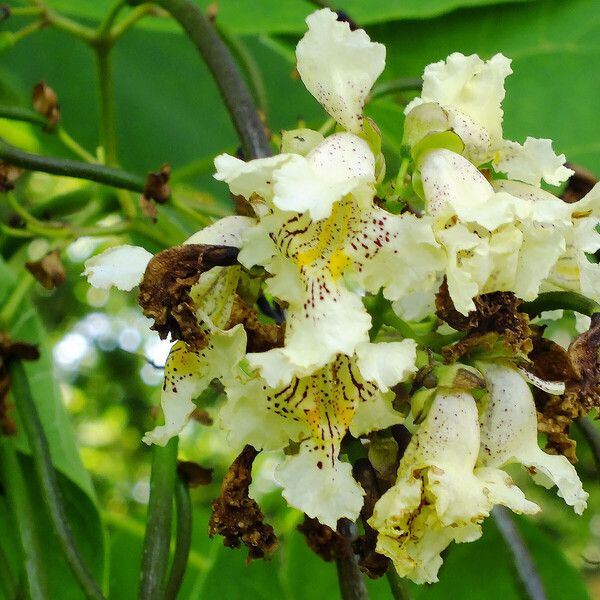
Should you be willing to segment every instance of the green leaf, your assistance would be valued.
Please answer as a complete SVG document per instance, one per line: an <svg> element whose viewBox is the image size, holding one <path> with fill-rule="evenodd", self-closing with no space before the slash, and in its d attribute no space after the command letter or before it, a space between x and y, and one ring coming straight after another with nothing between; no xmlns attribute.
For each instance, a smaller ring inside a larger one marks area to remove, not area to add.
<svg viewBox="0 0 600 600"><path fill-rule="evenodd" d="M80 459L74 433L54 380L50 353L43 324L30 301L24 300L8 330L12 339L37 345L40 351L40 360L24 363L33 398L36 404L49 444L54 465L58 471L60 485L70 525L81 552L97 580L102 583L104 575L104 533L91 480ZM76 600L81 597L78 587L64 559L46 511L42 507L43 491L39 489L36 477L28 476L26 481L35 509L36 526L47 555L50 591L55 590L50 596ZM0 279L4 284L0 291L0 307L7 300L18 279L10 268L0 259ZM19 434L14 443L20 455L20 462L25 473L33 472L27 441L17 418ZM14 544L9 552L15 555ZM73 582L68 586L64 586L66 581ZM0 519L9 517L5 514Z"/></svg>
<svg viewBox="0 0 600 600"><path fill-rule="evenodd" d="M410 584L413 600L445 600L449 598L459 598L463 600L480 600L484 598L501 598L505 600L522 600L523 596L522 587L516 573L512 557L501 536L490 518L484 524L484 532L481 539L473 543L457 544L450 547L439 574L440 581L436 584L419 586ZM518 519L519 527L542 579L549 600L590 600L581 577L573 566L567 562L556 542L550 539L535 524L526 519Z"/></svg>
<svg viewBox="0 0 600 600"><path fill-rule="evenodd" d="M600 124L597 118L600 79L591 75L589 68L600 60L600 4L583 0L562 1L550 0L457 11L440 18L423 21L387 23L370 29L371 38L387 45L386 78L419 76L427 64L444 59L452 52L458 51L468 54L475 52L486 59L500 51L513 60L512 66L514 73L507 80L507 93L504 103L505 137L523 142L527 135L554 139L557 153L564 152L570 161L582 164L595 171L600 171Z"/></svg>
<svg viewBox="0 0 600 600"><path fill-rule="evenodd" d="M219 0L217 19L233 33L242 34L269 33L303 33L306 28L304 21L307 15L318 9L312 2L301 0ZM394 0L345 0L338 4L350 17L362 26L398 19L421 19L444 14L462 7L494 5L510 2L528 2L533 0L426 0L405 0L401 2ZM99 22L113 3L112 1L76 0L52 0L47 3L54 8L72 16ZM178 25L165 19L147 18L140 23L140 27L164 31L178 31ZM213 2L209 0L201 0L196 3L204 9Z"/></svg>

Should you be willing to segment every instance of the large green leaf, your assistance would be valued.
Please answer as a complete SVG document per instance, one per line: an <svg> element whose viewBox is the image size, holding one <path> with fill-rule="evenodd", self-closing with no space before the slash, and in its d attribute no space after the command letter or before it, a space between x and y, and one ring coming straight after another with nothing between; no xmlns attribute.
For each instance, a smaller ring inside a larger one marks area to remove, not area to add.
<svg viewBox="0 0 600 600"><path fill-rule="evenodd" d="M425 21L388 23L370 29L371 37L387 45L387 65L385 74L387 78L419 76L426 64L443 59L452 52L459 51L467 54L475 52L486 58L500 51L512 59L513 74L507 79L507 94L504 104L506 137L522 141L527 135L553 138L557 151L566 153L569 160L600 172L600 123L596 117L600 108L600 78L595 76L594 66L600 59L600 3L583 0L547 0L536 2L457 11L444 17Z"/></svg>
<svg viewBox="0 0 600 600"><path fill-rule="evenodd" d="M305 29L304 18L318 8L313 3L303 0L220 0L218 4L218 21L234 33L243 34L268 33L302 33ZM461 7L467 7L502 4L509 2L528 2L533 0L405 0L401 2L394 0L345 0L335 4L350 15L358 24L367 25L398 19L421 19L444 14ZM113 2L105 0L100 1L88 0L52 0L48 3L55 8L68 14L93 21L99 21L106 13ZM164 19L152 19L148 18L141 23L141 27L155 30L170 31L178 30L176 24ZM209 0L202 0L197 2L203 9L213 2Z"/></svg>
<svg viewBox="0 0 600 600"><path fill-rule="evenodd" d="M99 582L104 579L104 533L91 480L80 459L76 441L68 416L60 398L54 379L50 353L43 324L30 301L24 299L16 313L14 322L10 324L9 332L13 339L38 345L41 359L24 364L33 399L36 404L49 444L53 462L59 474L59 482L70 525L82 555ZM47 556L48 583L52 596L75 600L81 597L80 592L63 557L46 510L42 506L43 493L34 476L27 441L17 418L19 434L15 441L15 446L20 452L20 462L31 497L34 504L36 527ZM3 283L0 293L0 307L5 303L17 281L16 276L6 264L0 260L0 279ZM15 555L13 542L10 554ZM10 518L5 513L0 520Z"/></svg>

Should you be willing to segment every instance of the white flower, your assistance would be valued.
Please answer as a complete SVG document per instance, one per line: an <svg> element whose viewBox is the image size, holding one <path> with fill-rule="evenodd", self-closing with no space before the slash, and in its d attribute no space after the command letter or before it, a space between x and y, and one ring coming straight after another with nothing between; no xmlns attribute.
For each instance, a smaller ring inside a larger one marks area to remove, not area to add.
<svg viewBox="0 0 600 600"><path fill-rule="evenodd" d="M263 378L251 376L226 383L228 400L220 413L220 422L229 432L229 440L237 449L248 443L259 449L273 450L287 446L290 439L300 443L298 453L285 458L276 472L276 479L283 488L283 495L290 504L334 528L340 517L356 519L362 506L363 491L353 478L350 465L339 458L341 440L349 430L357 436L402 422L403 416L392 408L393 392L380 390L375 382L382 381L388 387L406 379L415 371L416 347L412 340L384 344L364 344L358 360L339 355L329 364L307 376L293 379L290 383L272 387Z"/></svg>
<svg viewBox="0 0 600 600"><path fill-rule="evenodd" d="M527 137L523 145L509 141L499 149L494 160L494 165L497 170L504 173L511 179L521 181L538 187L542 179L549 184L557 186L567 180L575 172L564 166L566 159L564 154L557 156L552 149L552 140Z"/></svg>
<svg viewBox="0 0 600 600"><path fill-rule="evenodd" d="M473 397L467 392L439 390L424 422L419 426L401 460L395 485L386 492L376 504L373 516L368 522L378 531L377 551L391 558L399 575L420 583L437 581L437 573L442 563L441 553L452 541L463 542L473 541L481 536L480 524L495 504L503 504L518 512L533 513L540 509L528 500L504 472L491 468L475 468L480 446L480 438L477 408Z"/></svg>
<svg viewBox="0 0 600 600"><path fill-rule="evenodd" d="M228 324L240 274L240 267L216 267L202 274L190 291L190 296L194 302L198 329L202 330L207 340L206 347L196 351L190 350L184 342L177 342L171 349L165 367L165 380L161 396L161 402L165 423L144 435L144 442L164 445L183 429L195 407L193 399L201 394L216 377L224 381L232 376L238 363L245 354L246 334L241 324L229 330L222 329ZM129 290L140 283L152 255L142 248L129 246L118 246L88 260L84 273L92 286L106 288L112 285ZM254 221L248 217L232 216L223 219L191 236L185 244L200 244L225 245L239 247L242 233Z"/></svg>
<svg viewBox="0 0 600 600"><path fill-rule="evenodd" d="M489 391L489 398L484 412L481 417L481 452L479 465L500 468L514 462L522 463L533 476L534 481L546 487L557 486L559 496L579 514L585 509L588 495L584 490L574 467L564 456L547 454L540 449L537 443L537 421L535 404L530 388L521 374L516 369L498 364L482 364Z"/></svg>
<svg viewBox="0 0 600 600"><path fill-rule="evenodd" d="M362 30L351 31L348 23L338 21L335 13L328 9L323 9L313 13L307 17L308 30L297 46L296 53L298 71L307 89L322 105L329 114L348 131L358 133L362 130L363 106L373 84L383 70L385 63L385 47L381 44L371 42L367 34Z"/></svg>

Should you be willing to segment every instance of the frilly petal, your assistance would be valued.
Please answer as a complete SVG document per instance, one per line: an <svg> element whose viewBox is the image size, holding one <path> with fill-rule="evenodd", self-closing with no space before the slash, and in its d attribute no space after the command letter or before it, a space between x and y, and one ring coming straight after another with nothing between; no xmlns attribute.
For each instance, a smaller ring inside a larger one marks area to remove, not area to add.
<svg viewBox="0 0 600 600"><path fill-rule="evenodd" d="M305 156L312 150L324 141L324 137L321 133L310 129L303 128L299 129L282 131L281 153L290 153Z"/></svg>
<svg viewBox="0 0 600 600"><path fill-rule="evenodd" d="M525 143L521 145L515 142L509 141L500 147L494 160L495 169L504 173L511 179L518 180L532 185L539 186L542 179L550 185L559 185L570 177L575 172L564 166L566 159L564 154L556 155L552 148L552 140L527 137Z"/></svg>
<svg viewBox="0 0 600 600"><path fill-rule="evenodd" d="M351 133L339 133L330 136L311 151L307 157L295 156L274 173L275 182L273 203L282 210L304 213L308 211L313 220L319 220L328 217L331 213L332 205L354 189L359 182L374 183L375 157L365 141Z"/></svg>
<svg viewBox="0 0 600 600"><path fill-rule="evenodd" d="M129 291L141 283L145 270L153 255L143 248L129 245L123 245L108 249L102 253L89 259L85 263L85 268L83 275L87 277L89 283L94 287L104 289L114 286L121 290Z"/></svg>
<svg viewBox="0 0 600 600"><path fill-rule="evenodd" d="M408 104L404 112L408 115L414 107L426 102L436 102L447 110L460 112L469 117L487 131L494 141L502 138L502 123L503 113L501 105L505 95L504 80L511 73L510 60L501 54L497 54L487 61L483 61L475 54L468 56L458 53L453 53L445 60L426 66L423 77L423 86L421 96Z"/></svg>
<svg viewBox="0 0 600 600"><path fill-rule="evenodd" d="M242 216L228 216L197 232L187 239L185 243L190 244L225 245L240 248L242 244L242 236L255 222L253 218Z"/></svg>
<svg viewBox="0 0 600 600"><path fill-rule="evenodd" d="M298 71L307 89L334 119L347 130L356 133L361 132L363 106L373 84L383 70L385 63L385 47L381 44L371 42L367 34L362 30L351 31L348 23L337 20L337 15L329 9L323 9L313 13L307 17L308 30L297 46L296 51Z"/></svg>
<svg viewBox="0 0 600 600"><path fill-rule="evenodd" d="M338 460L332 461L328 456L314 450L310 442L303 442L297 455L286 457L284 462L275 472L276 481L283 487L282 494L289 504L335 530L338 519L346 517L354 522L358 517L363 503L364 491L352 476L352 468L350 464Z"/></svg>
<svg viewBox="0 0 600 600"><path fill-rule="evenodd" d="M360 343L356 348L357 364L360 371L365 380L376 383L380 390L385 392L398 383L407 379L410 374L416 372L416 342L410 339L406 339L399 342Z"/></svg>
<svg viewBox="0 0 600 600"><path fill-rule="evenodd" d="M529 387L519 372L512 368L494 364L482 365L490 393L488 403L485 411L481 418L481 454L480 463L484 466L500 467L513 462L519 462L529 470L542 475L543 479L537 477L536 481L543 484L551 482L558 486L558 495L580 515L585 508L588 495L583 489L581 482L572 464L563 456L545 454L537 445L537 422L535 404Z"/></svg>
<svg viewBox="0 0 600 600"><path fill-rule="evenodd" d="M161 403L165 424L157 427L143 436L144 443L164 446L173 437L179 434L188 421L195 407L193 400L205 390L214 378L218 378L227 381L233 374L235 368L245 352L246 342L246 335L242 325L238 325L230 330L221 332L214 332L205 348L196 352L190 351L184 342L177 342L170 351L165 368L165 379L161 396Z"/></svg>

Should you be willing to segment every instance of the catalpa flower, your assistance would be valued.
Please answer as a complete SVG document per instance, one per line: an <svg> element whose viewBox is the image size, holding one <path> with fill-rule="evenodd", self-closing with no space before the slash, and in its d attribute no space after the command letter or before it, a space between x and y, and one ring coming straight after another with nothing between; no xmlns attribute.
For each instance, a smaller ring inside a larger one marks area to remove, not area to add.
<svg viewBox="0 0 600 600"><path fill-rule="evenodd" d="M192 349L183 341L177 341L170 350L165 366L165 374L161 402L165 423L145 435L144 442L164 445L174 436L178 435L189 419L195 407L193 400L203 392L215 378L225 382L234 375L237 364L245 354L246 344L246 335L241 323L227 330L240 273L240 266L227 267L215 267L200 275L198 282L189 290L195 313L195 326L206 340L200 348ZM142 283L145 272L153 257L143 248L125 245L111 248L87 261L84 273L92 286L104 289L112 287L127 291ZM239 247L241 231L249 225L250 218L233 216L226 218L198 232L186 241L186 245L205 244Z"/></svg>
<svg viewBox="0 0 600 600"><path fill-rule="evenodd" d="M237 381L226 384L228 400L219 414L221 426L228 431L230 444L241 449L248 443L258 449L275 450L287 447L291 439L299 444L298 451L282 461L275 475L289 504L335 529L338 518L357 519L362 505L363 490L352 476L351 465L339 457L341 440L349 431L355 437L402 422L403 416L392 408L395 395L389 388L406 379L415 371L416 345L411 339L398 342L362 343L352 359L340 354L329 364L307 376L293 379L289 384L272 387L262 378L254 374L245 377L240 371Z"/></svg>
<svg viewBox="0 0 600 600"><path fill-rule="evenodd" d="M452 53L446 60L427 66L424 72L421 96L413 100L405 109L406 116L404 142L412 148L433 133L452 131L459 137L464 147L462 151L465 157L477 166L492 161L496 170L506 174L508 178L539 186L541 179L552 185L559 185L572 175L573 171L564 167L565 155L558 156L552 151L551 140L528 137L522 146L516 142L503 140L502 128L503 112L501 104L505 96L504 81L512 72L509 59L498 53L488 61L483 61L476 55L465 56L459 53Z"/></svg>
<svg viewBox="0 0 600 600"><path fill-rule="evenodd" d="M420 291L431 286L442 263L442 255L433 236L429 219L409 215L393 215L375 205L375 186L378 176L377 158L362 134L362 108L371 85L384 66L384 46L370 42L364 31L351 31L347 23L338 22L334 13L324 8L307 18L309 31L297 47L298 69L308 88L338 122L350 131L336 133L324 139L315 132L299 131L284 137L283 153L270 158L244 162L225 154L216 158L216 178L228 182L232 194L244 196L254 207L259 219L255 226L245 233L239 259L246 268L261 264L272 276L267 281L268 292L286 306L286 329L285 346L265 353L248 355L249 365L259 368L270 387L289 383L293 377L302 377L328 364L339 354L351 356L359 344L367 342L371 319L362 303L361 295L382 289L386 297L393 300L410 291Z"/></svg>
<svg viewBox="0 0 600 600"><path fill-rule="evenodd" d="M419 426L401 460L395 485L386 492L376 504L373 516L368 523L379 532L376 551L391 558L399 575L420 583L437 581L437 573L442 563L441 553L452 541L467 542L478 539L482 532L480 524L489 514L495 504L502 504L517 512L532 514L539 510L538 506L528 501L507 474L495 468L476 466L480 450L480 428L476 403L471 394L465 391L439 389L426 418Z"/></svg>

